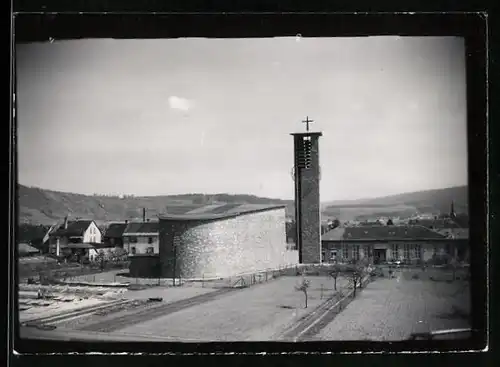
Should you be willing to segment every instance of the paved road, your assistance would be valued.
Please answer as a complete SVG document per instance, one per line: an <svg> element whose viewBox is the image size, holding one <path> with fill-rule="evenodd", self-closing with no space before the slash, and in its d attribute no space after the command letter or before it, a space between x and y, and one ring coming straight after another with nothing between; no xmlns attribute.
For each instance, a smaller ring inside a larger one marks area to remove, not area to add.
<svg viewBox="0 0 500 367"><path fill-rule="evenodd" d="M468 285L459 281L452 283L415 280L405 280L401 278L397 279L378 279L370 284L339 314L315 336L311 337L312 340L367 340L385 341L406 339L411 333L442 329L466 327L470 326L469 321L461 313L470 313L470 298Z"/></svg>

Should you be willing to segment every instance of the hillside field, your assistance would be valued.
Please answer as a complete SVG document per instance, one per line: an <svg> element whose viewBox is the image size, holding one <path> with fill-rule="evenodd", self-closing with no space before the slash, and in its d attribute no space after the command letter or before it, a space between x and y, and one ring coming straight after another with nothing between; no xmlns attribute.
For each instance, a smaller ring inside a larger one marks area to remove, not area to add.
<svg viewBox="0 0 500 367"><path fill-rule="evenodd" d="M270 204L286 205L286 213L289 218L294 216L294 200L284 200L245 195L216 194L212 195L198 194L172 195L140 197L130 196L120 197L116 196L88 195L60 192L18 185L19 209L19 223L24 223L50 225L68 214L73 218L90 218L99 223L138 219L142 219L142 209L146 207L146 217L152 219L161 213L181 214L206 204L213 203ZM400 194L386 197L348 201L338 201L322 203L322 216L323 220L337 218L341 221L382 216L393 216L406 217L419 213L448 213L453 200L456 212L466 213L468 209L468 197L467 186L462 186L436 190L431 190Z"/></svg>

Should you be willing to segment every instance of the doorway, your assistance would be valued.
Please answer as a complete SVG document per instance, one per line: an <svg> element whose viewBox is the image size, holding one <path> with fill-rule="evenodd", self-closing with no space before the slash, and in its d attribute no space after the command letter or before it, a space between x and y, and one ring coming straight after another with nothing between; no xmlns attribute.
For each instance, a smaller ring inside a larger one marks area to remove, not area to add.
<svg viewBox="0 0 500 367"><path fill-rule="evenodd" d="M387 261L386 260L386 249L374 249L373 251L374 259L375 263L379 263Z"/></svg>

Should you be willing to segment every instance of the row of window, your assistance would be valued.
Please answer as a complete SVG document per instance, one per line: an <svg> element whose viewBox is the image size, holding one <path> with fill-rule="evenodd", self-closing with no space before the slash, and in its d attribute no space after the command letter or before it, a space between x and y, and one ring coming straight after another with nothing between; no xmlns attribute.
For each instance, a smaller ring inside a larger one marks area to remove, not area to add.
<svg viewBox="0 0 500 367"><path fill-rule="evenodd" d="M128 237L124 237L124 241L127 241L127 239L129 243L137 243L138 241L138 237L136 236L132 236ZM148 237L148 241L147 239L148 244L152 244L154 241L153 237Z"/></svg>
<svg viewBox="0 0 500 367"><path fill-rule="evenodd" d="M154 254L154 247L147 247L146 250L146 254ZM130 254L135 255L137 252L136 248L137 247L133 246L131 247L130 248Z"/></svg>
<svg viewBox="0 0 500 367"><path fill-rule="evenodd" d="M402 249L403 259L422 259L422 249L421 245L415 244L417 245L405 244L402 245L394 244L391 247L391 252L392 258L400 258L400 249ZM361 245L342 245L340 249L331 249L329 259L332 260L338 258L347 259L360 260L360 255ZM373 250L370 245L363 246L364 257L373 257ZM325 249L322 252L322 258L326 260L327 256Z"/></svg>
<svg viewBox="0 0 500 367"><path fill-rule="evenodd" d="M421 259L422 255L422 250L421 245L416 244L416 245L405 244L401 246L397 244L393 244L391 247L392 257L393 258L395 259L400 258L400 250L402 246L403 252L403 259Z"/></svg>

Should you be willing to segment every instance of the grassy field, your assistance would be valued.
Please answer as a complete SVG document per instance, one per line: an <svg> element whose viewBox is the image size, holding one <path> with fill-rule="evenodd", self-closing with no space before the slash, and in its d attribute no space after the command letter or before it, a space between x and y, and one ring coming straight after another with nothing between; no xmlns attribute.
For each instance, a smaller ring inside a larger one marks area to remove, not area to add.
<svg viewBox="0 0 500 367"><path fill-rule="evenodd" d="M414 215L417 211L416 206L402 205L397 205L373 207L369 205L364 206L360 205L361 206L349 207L336 206L324 209L323 213L328 216L335 217L342 221L347 221L356 220L360 217L365 217L369 218L381 216L393 216L397 215L402 217Z"/></svg>
<svg viewBox="0 0 500 367"><path fill-rule="evenodd" d="M423 275L414 280L413 275L419 273L419 270L396 272L395 278L380 278L370 284L338 315L315 336L310 340L361 340L386 341L407 339L412 333L444 329L470 327L469 317L470 313L470 297L469 282L461 280L451 282L451 273L432 271L434 281Z"/></svg>
<svg viewBox="0 0 500 367"><path fill-rule="evenodd" d="M130 334L153 335L172 338L179 340L217 341L272 340L273 336L312 311L334 293L332 279L328 277L306 277L311 282L308 294L308 309L305 308L305 301L303 293L295 289L303 277L286 276L229 294L209 302L182 310L164 317L125 328L119 331ZM343 278L338 278L338 289L347 286L347 280Z"/></svg>

